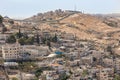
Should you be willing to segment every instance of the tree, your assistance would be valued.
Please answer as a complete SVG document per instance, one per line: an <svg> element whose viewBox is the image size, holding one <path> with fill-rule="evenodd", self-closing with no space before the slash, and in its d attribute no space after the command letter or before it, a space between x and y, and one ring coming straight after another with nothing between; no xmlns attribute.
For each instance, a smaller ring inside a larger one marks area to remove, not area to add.
<svg viewBox="0 0 120 80"><path fill-rule="evenodd" d="M40 43L39 35L37 33L36 40L37 44L41 44Z"/></svg>
<svg viewBox="0 0 120 80"><path fill-rule="evenodd" d="M33 80L39 80L36 76Z"/></svg>
<svg viewBox="0 0 120 80"><path fill-rule="evenodd" d="M11 24L14 24L14 21L13 20L9 20L10 25Z"/></svg>
<svg viewBox="0 0 120 80"><path fill-rule="evenodd" d="M112 55L113 53L113 51L111 46L109 44L107 47L107 51L111 53Z"/></svg>
<svg viewBox="0 0 120 80"><path fill-rule="evenodd" d="M29 38L27 34L28 33L24 33L22 36L24 37L22 38L28 39Z"/></svg>
<svg viewBox="0 0 120 80"><path fill-rule="evenodd" d="M18 80L18 78L14 77L13 76L12 80Z"/></svg>
<svg viewBox="0 0 120 80"><path fill-rule="evenodd" d="M52 40L53 42L57 42L58 40L58 38L56 34L55 35Z"/></svg>
<svg viewBox="0 0 120 80"><path fill-rule="evenodd" d="M94 62L97 61L97 58L93 57L93 60Z"/></svg>
<svg viewBox="0 0 120 80"><path fill-rule="evenodd" d="M20 28L19 30L15 35L16 38L21 39L19 38L23 37L23 33L22 35Z"/></svg>
<svg viewBox="0 0 120 80"><path fill-rule="evenodd" d="M43 71L41 68L37 70L36 71L35 73L36 77L39 77Z"/></svg>
<svg viewBox="0 0 120 80"><path fill-rule="evenodd" d="M8 29L4 26L2 29L2 33L6 32L7 30Z"/></svg>
<svg viewBox="0 0 120 80"><path fill-rule="evenodd" d="M45 37L41 37L41 40L43 44L45 44L47 39Z"/></svg>
<svg viewBox="0 0 120 80"><path fill-rule="evenodd" d="M6 41L8 43L15 43L16 41L16 39L14 35L12 35L8 37Z"/></svg>
<svg viewBox="0 0 120 80"><path fill-rule="evenodd" d="M17 41L22 45L28 44L31 45L34 43L34 37L27 38L29 39L22 37L24 38L21 38Z"/></svg>
<svg viewBox="0 0 120 80"><path fill-rule="evenodd" d="M25 42L25 44L27 44L32 45L34 42L34 37L32 37L28 38Z"/></svg>
<svg viewBox="0 0 120 80"><path fill-rule="evenodd" d="M21 38L17 41L22 45L26 44L25 43L25 38Z"/></svg>
<svg viewBox="0 0 120 80"><path fill-rule="evenodd" d="M24 72L36 72L34 71L39 68L38 67L34 62L21 62L23 63L19 63L19 69Z"/></svg>
<svg viewBox="0 0 120 80"><path fill-rule="evenodd" d="M22 36L22 34L20 29L19 27L18 38L21 38Z"/></svg>
<svg viewBox="0 0 120 80"><path fill-rule="evenodd" d="M69 79L70 76L65 73L61 73L63 74L60 74L60 80L65 80Z"/></svg>
<svg viewBox="0 0 120 80"><path fill-rule="evenodd" d="M38 68L35 72L36 77L39 77L44 70L53 70L53 68L48 66L46 67L42 67Z"/></svg>
<svg viewBox="0 0 120 80"><path fill-rule="evenodd" d="M120 80L120 76L119 75L115 75L115 76L114 80Z"/></svg>
<svg viewBox="0 0 120 80"><path fill-rule="evenodd" d="M82 76L85 77L87 74L88 76L88 71L87 70L83 70Z"/></svg>
<svg viewBox="0 0 120 80"><path fill-rule="evenodd" d="M46 42L46 43L49 48L51 47L51 43L48 39Z"/></svg>
<svg viewBox="0 0 120 80"><path fill-rule="evenodd" d="M3 18L0 14L0 25L3 21Z"/></svg>

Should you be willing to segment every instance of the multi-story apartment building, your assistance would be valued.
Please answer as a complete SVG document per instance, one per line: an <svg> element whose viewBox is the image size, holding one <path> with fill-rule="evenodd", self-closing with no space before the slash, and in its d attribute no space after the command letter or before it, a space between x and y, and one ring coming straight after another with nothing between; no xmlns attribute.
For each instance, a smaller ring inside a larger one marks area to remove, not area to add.
<svg viewBox="0 0 120 80"><path fill-rule="evenodd" d="M7 60L11 60L14 59L12 60L16 59L15 60L20 58L19 54L24 51L23 47L21 47L19 43L15 43L17 44L6 44L3 46L2 47L2 55L3 59Z"/></svg>
<svg viewBox="0 0 120 80"><path fill-rule="evenodd" d="M100 70L100 80L113 80L114 69L112 68L104 68Z"/></svg>
<svg viewBox="0 0 120 80"><path fill-rule="evenodd" d="M40 46L30 45L26 45L22 46L18 43L14 43L16 44L6 44L2 46L1 50L3 59L6 60L16 60L27 59L31 59L38 58L49 55L50 54L48 48L49 47L44 46Z"/></svg>

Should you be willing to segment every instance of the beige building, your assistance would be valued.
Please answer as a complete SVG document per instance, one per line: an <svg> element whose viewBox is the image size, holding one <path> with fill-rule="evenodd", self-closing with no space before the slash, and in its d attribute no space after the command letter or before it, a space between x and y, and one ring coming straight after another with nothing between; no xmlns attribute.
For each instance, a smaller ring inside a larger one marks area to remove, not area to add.
<svg viewBox="0 0 120 80"><path fill-rule="evenodd" d="M2 53L2 55L3 59L8 60L15 60L20 59L18 60L23 59L31 59L38 58L42 57L47 56L50 54L49 51L48 47L46 46L42 46L28 45L21 46L19 43L14 43L16 44L7 44L3 45L1 49Z"/></svg>
<svg viewBox="0 0 120 80"><path fill-rule="evenodd" d="M14 59L18 59L19 58L19 54L24 51L23 48L24 47L19 46L21 45L17 43L15 44L6 44L3 46L2 47L2 55L3 59L8 60Z"/></svg>
<svg viewBox="0 0 120 80"><path fill-rule="evenodd" d="M114 67L114 63L113 59L112 59L107 58L103 59L103 61L105 65L105 66Z"/></svg>
<svg viewBox="0 0 120 80"><path fill-rule="evenodd" d="M113 80L114 69L112 68L104 68L100 70L100 80Z"/></svg>

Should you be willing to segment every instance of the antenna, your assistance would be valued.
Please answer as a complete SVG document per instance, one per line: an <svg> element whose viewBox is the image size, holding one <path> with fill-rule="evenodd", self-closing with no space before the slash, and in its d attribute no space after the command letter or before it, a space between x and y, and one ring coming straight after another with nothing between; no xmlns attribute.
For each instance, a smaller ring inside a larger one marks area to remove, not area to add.
<svg viewBox="0 0 120 80"><path fill-rule="evenodd" d="M75 4L74 6L74 10L75 12L77 8Z"/></svg>

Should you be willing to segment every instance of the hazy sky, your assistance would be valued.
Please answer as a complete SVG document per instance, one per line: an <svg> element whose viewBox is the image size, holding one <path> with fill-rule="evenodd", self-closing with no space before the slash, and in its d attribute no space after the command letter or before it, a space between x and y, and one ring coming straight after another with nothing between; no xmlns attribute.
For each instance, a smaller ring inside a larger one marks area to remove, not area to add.
<svg viewBox="0 0 120 80"><path fill-rule="evenodd" d="M86 13L120 13L120 0L0 0L0 14L4 16L6 15L10 17L19 18L28 17L36 14L40 12L44 12L57 9L70 10L74 10L74 6L76 5L78 11L84 11Z"/></svg>

